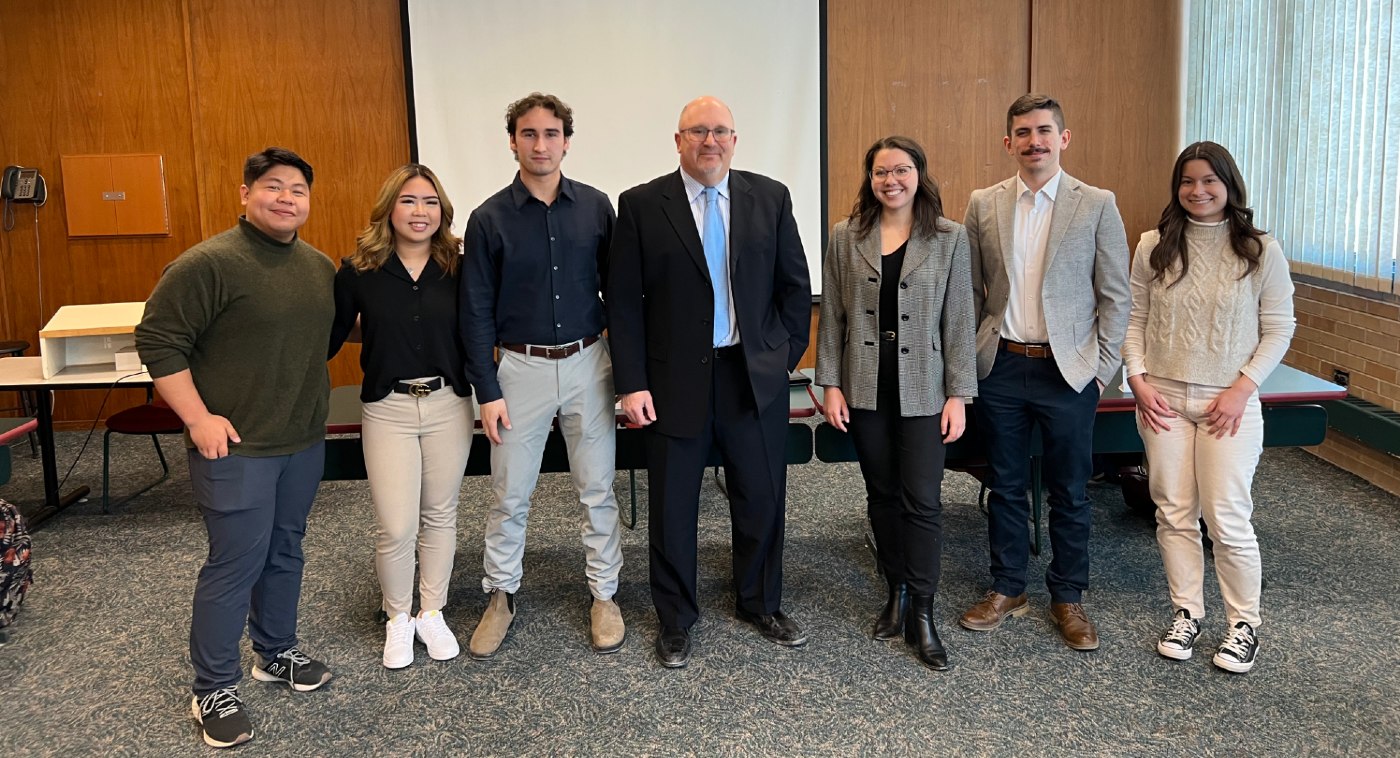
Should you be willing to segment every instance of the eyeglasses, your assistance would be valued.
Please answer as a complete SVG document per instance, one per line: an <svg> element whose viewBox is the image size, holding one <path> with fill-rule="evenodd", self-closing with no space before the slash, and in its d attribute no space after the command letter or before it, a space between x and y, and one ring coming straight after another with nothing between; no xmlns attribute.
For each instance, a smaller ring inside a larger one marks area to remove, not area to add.
<svg viewBox="0 0 1400 758"><path fill-rule="evenodd" d="M721 126L713 129L701 126L697 126L681 130L689 141L695 143L703 143L712 134L717 143L726 143L732 140L736 133L733 129Z"/></svg>
<svg viewBox="0 0 1400 758"><path fill-rule="evenodd" d="M901 165L890 169L879 168L875 169L870 172L871 177L876 180L883 180L887 177L892 174L898 179L904 179L912 175L915 171L914 167L907 165Z"/></svg>

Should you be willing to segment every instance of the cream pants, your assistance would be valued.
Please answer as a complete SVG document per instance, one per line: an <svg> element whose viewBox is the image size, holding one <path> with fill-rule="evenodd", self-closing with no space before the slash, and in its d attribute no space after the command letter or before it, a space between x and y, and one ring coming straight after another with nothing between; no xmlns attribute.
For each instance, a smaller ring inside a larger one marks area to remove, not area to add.
<svg viewBox="0 0 1400 758"><path fill-rule="evenodd" d="M1208 432L1207 405L1226 388L1201 385L1148 376L1147 381L1161 393L1178 418L1168 419L1171 431L1154 433L1137 418L1149 466L1149 488L1156 506L1157 536L1174 608L1185 608L1196 619L1205 618L1203 591L1204 556L1199 521L1204 518L1213 544L1215 564L1229 626L1241 621L1258 628L1261 575L1260 553L1251 520L1252 510L1251 484L1262 449L1263 423L1257 392L1248 400L1237 435L1217 439Z"/></svg>

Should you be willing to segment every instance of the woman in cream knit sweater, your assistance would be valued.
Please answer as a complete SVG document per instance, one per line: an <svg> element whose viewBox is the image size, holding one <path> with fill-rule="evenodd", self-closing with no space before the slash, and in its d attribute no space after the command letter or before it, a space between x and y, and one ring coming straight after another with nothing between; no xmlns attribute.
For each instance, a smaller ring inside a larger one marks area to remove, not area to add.
<svg viewBox="0 0 1400 758"><path fill-rule="evenodd" d="M1203 517L1209 528L1228 629L1211 661L1224 670L1242 674L1253 668L1259 648L1260 555L1252 523L1251 482L1262 450L1263 424L1257 388L1282 359L1294 332L1293 287L1280 244L1254 225L1243 179L1230 153L1217 143L1199 142L1187 147L1176 160L1172 176L1172 196L1155 230L1142 235L1131 269L1132 307L1123 355L1149 465L1149 487L1157 508L1157 534L1175 614L1156 646L1160 655L1177 660L1190 659L1205 613L1203 593L1204 558L1199 523Z"/></svg>

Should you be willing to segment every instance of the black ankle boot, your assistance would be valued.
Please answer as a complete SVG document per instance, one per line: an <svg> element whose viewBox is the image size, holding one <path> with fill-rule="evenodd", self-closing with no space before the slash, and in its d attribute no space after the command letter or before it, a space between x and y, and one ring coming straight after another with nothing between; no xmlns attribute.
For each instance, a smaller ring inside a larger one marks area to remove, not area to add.
<svg viewBox="0 0 1400 758"><path fill-rule="evenodd" d="M905 583L890 581L889 586L889 595L886 605L875 621L873 632L874 639L882 641L898 638L905 624L905 620L909 606L909 598Z"/></svg>
<svg viewBox="0 0 1400 758"><path fill-rule="evenodd" d="M912 595L910 599L910 606L905 625L905 638L907 643L914 647L921 662L932 669L941 671L949 668L946 651L933 624L932 615L933 595Z"/></svg>

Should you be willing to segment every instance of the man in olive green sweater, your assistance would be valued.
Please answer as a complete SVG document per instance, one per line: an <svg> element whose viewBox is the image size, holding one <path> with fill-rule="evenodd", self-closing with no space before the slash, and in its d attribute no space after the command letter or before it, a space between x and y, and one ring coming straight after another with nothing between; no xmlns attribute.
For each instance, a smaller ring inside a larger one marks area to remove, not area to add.
<svg viewBox="0 0 1400 758"><path fill-rule="evenodd" d="M281 148L269 148L247 158L240 194L245 211L237 226L190 248L168 266L146 305L144 317L136 332L136 346L160 393L185 423L192 487L209 535L209 555L199 574L194 599L189 651L195 671L192 710L210 746L229 747L250 740L254 732L237 690L242 675L239 646L245 624L259 660L252 670L255 679L288 684L294 691L314 691L332 677L326 666L300 652L296 632L303 563L302 543L309 511L322 475L329 381L324 358L334 311L332 295L334 268L327 257L297 237L309 211L312 168L300 156Z"/></svg>

